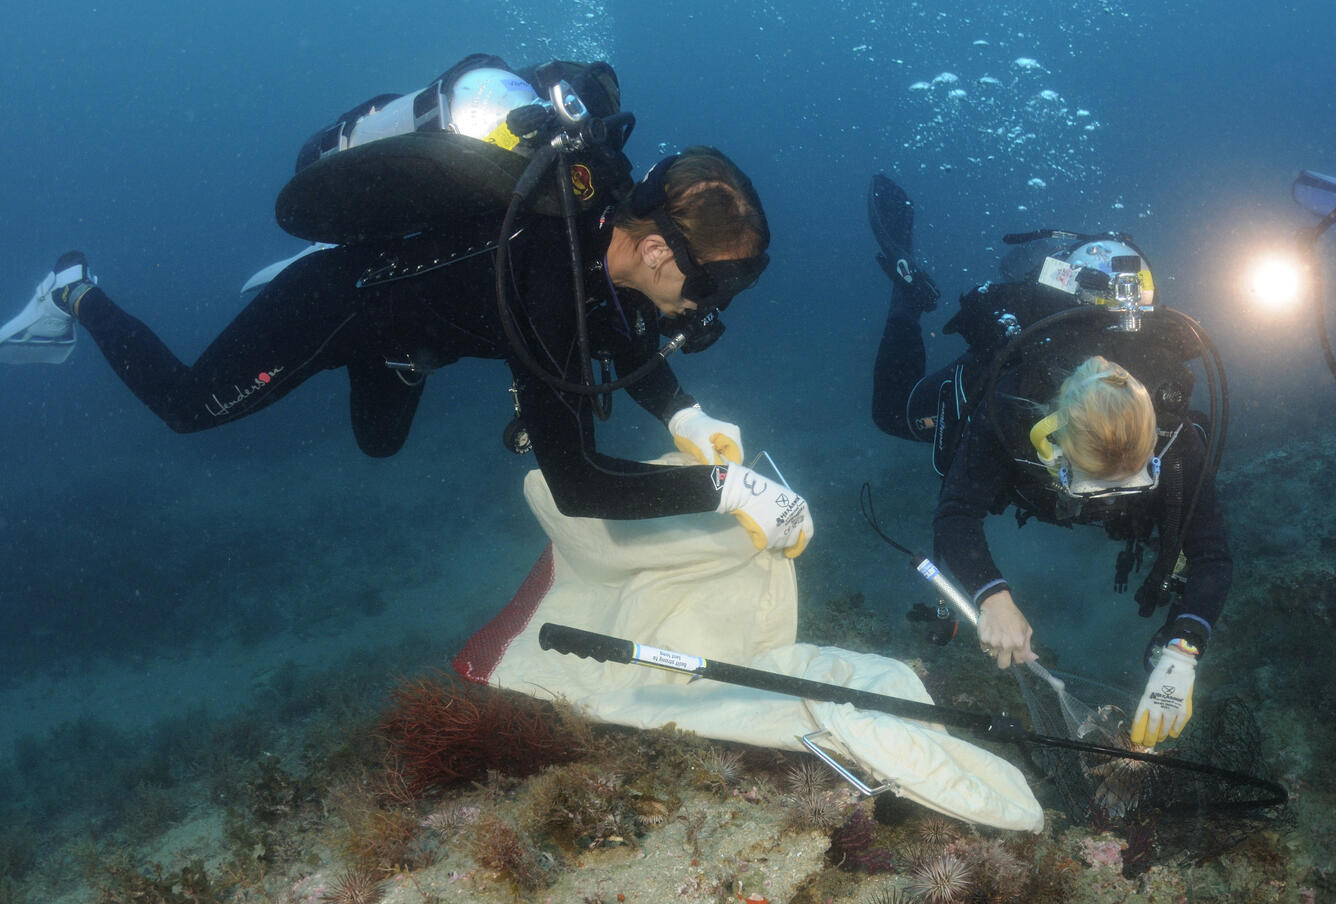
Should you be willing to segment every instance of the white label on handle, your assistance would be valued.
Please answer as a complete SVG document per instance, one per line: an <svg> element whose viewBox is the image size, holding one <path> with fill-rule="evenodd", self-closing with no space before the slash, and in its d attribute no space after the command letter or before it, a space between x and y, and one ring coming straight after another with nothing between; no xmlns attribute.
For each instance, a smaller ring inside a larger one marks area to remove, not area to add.
<svg viewBox="0 0 1336 904"><path fill-rule="evenodd" d="M702 669L706 661L702 658L633 643L633 659L643 664L678 672L694 673Z"/></svg>

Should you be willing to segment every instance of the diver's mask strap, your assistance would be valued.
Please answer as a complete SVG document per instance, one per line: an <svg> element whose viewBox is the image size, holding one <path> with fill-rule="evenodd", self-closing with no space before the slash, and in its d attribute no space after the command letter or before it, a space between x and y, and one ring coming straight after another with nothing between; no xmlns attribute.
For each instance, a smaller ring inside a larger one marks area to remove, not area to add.
<svg viewBox="0 0 1336 904"><path fill-rule="evenodd" d="M684 276L682 296L694 300L703 299L714 294L717 290L717 284L713 277L697 260L691 251L684 233L663 207L655 209L651 215L661 236L672 252L677 266Z"/></svg>

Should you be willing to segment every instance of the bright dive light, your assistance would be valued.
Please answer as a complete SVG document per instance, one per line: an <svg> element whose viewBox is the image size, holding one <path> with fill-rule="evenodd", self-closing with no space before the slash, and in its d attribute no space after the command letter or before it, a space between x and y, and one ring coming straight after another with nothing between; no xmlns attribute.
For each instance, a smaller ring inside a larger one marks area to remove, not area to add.
<svg viewBox="0 0 1336 904"><path fill-rule="evenodd" d="M1274 312L1286 311L1297 307L1304 298L1307 288L1307 267L1297 258L1279 253L1272 253L1256 260L1252 265L1249 278L1251 293L1261 307Z"/></svg>

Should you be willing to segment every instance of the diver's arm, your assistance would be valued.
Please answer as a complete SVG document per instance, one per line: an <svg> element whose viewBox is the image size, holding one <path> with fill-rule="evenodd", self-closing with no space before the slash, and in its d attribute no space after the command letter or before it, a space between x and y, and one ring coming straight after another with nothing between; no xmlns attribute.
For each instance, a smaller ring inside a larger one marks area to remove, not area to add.
<svg viewBox="0 0 1336 904"><path fill-rule="evenodd" d="M711 478L712 467L652 465L600 454L595 450L593 417L590 400L558 393L521 367L513 367L519 388L522 417L539 464L550 487L558 510L568 516L623 520L715 511L721 497Z"/></svg>
<svg viewBox="0 0 1336 904"><path fill-rule="evenodd" d="M1187 584L1176 614L1189 616L1204 622L1208 634L1222 612L1232 581L1233 564L1222 512L1213 481L1209 481L1204 486L1184 538L1183 552L1188 562ZM1183 436L1188 440L1183 451L1185 506L1190 503L1190 494L1205 464L1205 446L1197 430L1188 425Z"/></svg>
<svg viewBox="0 0 1336 904"><path fill-rule="evenodd" d="M981 649L993 658L999 668L1035 659L1031 648L1032 628L1015 602L1007 585L991 556L983 529L983 519L989 512L993 501L1002 491L1006 468L1004 454L983 419L979 417L965 432L944 482L934 522L934 540L939 561L949 569L972 597L979 611L978 634Z"/></svg>
<svg viewBox="0 0 1336 904"><path fill-rule="evenodd" d="M938 563L946 567L978 605L991 594L1009 589L989 550L982 523L995 500L1003 490L1006 473L1005 457L982 416L977 416L963 432L951 465L943 482L933 521L934 550Z"/></svg>
<svg viewBox="0 0 1336 904"><path fill-rule="evenodd" d="M977 629L980 645L983 652L993 657L999 669L1005 669L1014 663L1018 664L1037 658L1031 648L1032 628L1007 589L987 593L979 607L979 618Z"/></svg>
<svg viewBox="0 0 1336 904"><path fill-rule="evenodd" d="M676 448L703 464L743 464L744 450L740 426L714 418L704 412L694 398L683 391L667 362L659 354L657 333L634 338L615 358L619 377L626 377L647 367L642 376L628 387L628 392L641 407L656 417L667 427Z"/></svg>

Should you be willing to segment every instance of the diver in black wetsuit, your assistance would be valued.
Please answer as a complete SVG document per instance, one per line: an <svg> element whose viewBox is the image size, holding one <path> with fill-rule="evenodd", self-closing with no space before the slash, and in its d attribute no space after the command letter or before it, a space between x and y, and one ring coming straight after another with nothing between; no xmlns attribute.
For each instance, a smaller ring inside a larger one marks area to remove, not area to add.
<svg viewBox="0 0 1336 904"><path fill-rule="evenodd" d="M873 420L881 430L899 438L934 443L933 464L944 478L933 523L935 553L978 606L980 645L1001 667L1035 658L1030 646L1032 631L988 549L982 520L1015 504L1019 515L1061 525L1097 524L1128 546L1120 558L1115 589L1123 589L1141 544L1158 531L1162 558L1137 596L1145 617L1169 599L1163 585L1182 591L1147 648L1147 670L1152 672L1133 724L1133 741L1148 744L1179 733L1190 715L1195 665L1223 608L1232 577L1232 560L1212 480L1197 481L1209 466L1204 432L1185 414L1192 381L1181 335L1148 326L1139 332L1087 328L1058 334L1054 341L1036 342L1033 355L1001 373L993 392L981 398L994 355L1019 328L1013 312L1026 311L1032 320L1075 306L1074 298L1029 278L977 287L961 298L961 310L944 328L967 338L971 348L948 365L927 375L919 317L934 306L940 294L912 256L913 207L902 189L880 174L873 180L869 201L871 223L883 253L877 257L894 284L873 378ZM1136 274L1151 295L1149 271L1139 253L1118 241L1071 243L1060 254L1068 273ZM1177 583L1179 560L1187 564L1186 582ZM1190 520L1183 526L1185 494L1190 497Z"/></svg>
<svg viewBox="0 0 1336 904"><path fill-rule="evenodd" d="M466 356L507 360L513 374L522 423L560 511L573 516L630 519L712 511L736 515L757 546L799 555L814 534L803 498L743 466L739 428L705 416L662 360L626 388L636 402L667 425L678 448L694 455L704 467L659 466L598 454L594 440L595 396L566 390L559 383L580 383L589 363L582 360L572 282L571 244L563 219L524 212L508 249L509 337L496 303L496 253L461 255L447 266L379 281L387 263L435 260L465 239L481 243L498 235L499 212L394 241L341 245L301 256L280 272L190 367L180 362L146 326L116 305L96 284L81 253L65 254L39 289L37 328L53 335L82 323L123 382L174 431L191 433L245 417L276 402L321 369L348 369L353 429L360 448L374 457L394 454L406 439L428 372ZM621 203L579 213L576 220L586 297L588 348L607 355L622 376L656 360L662 320L671 335L707 323L764 270L769 231L759 198L746 177L722 152L699 146L664 160Z"/></svg>

